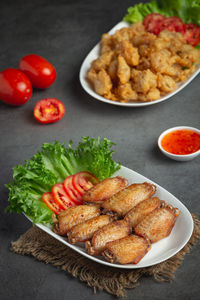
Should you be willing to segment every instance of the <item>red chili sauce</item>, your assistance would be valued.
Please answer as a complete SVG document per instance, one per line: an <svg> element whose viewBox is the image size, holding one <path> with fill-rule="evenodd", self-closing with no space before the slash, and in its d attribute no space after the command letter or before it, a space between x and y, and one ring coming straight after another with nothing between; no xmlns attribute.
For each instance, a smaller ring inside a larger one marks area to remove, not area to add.
<svg viewBox="0 0 200 300"><path fill-rule="evenodd" d="M200 134L194 131L190 130L187 130L183 129L185 130L176 130L169 133L164 136L161 142L161 145L165 151L178 155L184 155L193 153L199 150L200 148Z"/></svg>

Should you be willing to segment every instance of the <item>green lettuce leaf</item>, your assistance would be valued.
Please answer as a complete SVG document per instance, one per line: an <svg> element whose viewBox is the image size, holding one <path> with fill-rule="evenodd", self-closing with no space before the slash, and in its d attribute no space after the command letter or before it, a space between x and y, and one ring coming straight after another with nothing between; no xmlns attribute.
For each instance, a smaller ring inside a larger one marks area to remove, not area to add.
<svg viewBox="0 0 200 300"><path fill-rule="evenodd" d="M30 160L25 161L25 164L18 165L13 168L13 178L10 183L5 186L9 189L9 205L6 210L11 212L24 213L35 223L52 223L52 212L42 200L43 193L51 191L54 184L59 182L63 182L66 177L81 171L88 171L92 173L100 180L102 180L111 176L121 167L120 163L116 163L112 158L113 152L112 148L115 144L111 141L105 138L101 140L100 138L95 139L88 137L82 137L82 140L77 147L73 149L71 140L67 148L62 144L56 141L53 143L44 143L41 150L36 153Z"/></svg>
<svg viewBox="0 0 200 300"><path fill-rule="evenodd" d="M185 23L194 23L200 26L200 0L158 0L157 2L155 1L148 2L144 4L142 3L137 4L134 6L128 8L128 13L124 16L123 20L128 22L130 23L134 23L139 21L143 21L146 15L147 15L151 13L160 13L166 16L167 17L172 16L176 16L180 17L183 21Z"/></svg>

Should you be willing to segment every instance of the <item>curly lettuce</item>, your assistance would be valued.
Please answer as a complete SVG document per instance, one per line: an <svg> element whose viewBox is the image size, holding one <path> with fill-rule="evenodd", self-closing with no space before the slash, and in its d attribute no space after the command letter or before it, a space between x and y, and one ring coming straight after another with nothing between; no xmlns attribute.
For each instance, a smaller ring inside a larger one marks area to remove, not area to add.
<svg viewBox="0 0 200 300"><path fill-rule="evenodd" d="M18 165L13 168L13 178L10 183L6 185L9 190L9 205L6 210L11 212L24 213L35 223L51 223L52 216L52 212L42 200L43 193L51 191L53 185L59 182L63 182L66 177L81 171L88 171L92 173L100 180L102 180L111 176L121 167L120 163L116 163L112 158L113 152L112 148L115 144L110 140L105 138L101 140L100 138L95 139L88 137L82 137L82 140L74 150L72 146L73 142L70 140L68 147L56 141L53 143L44 143L41 150L36 153L30 160L26 160L24 164Z"/></svg>
<svg viewBox="0 0 200 300"><path fill-rule="evenodd" d="M154 1L148 2L144 4L140 3L128 8L128 13L124 16L123 20L128 22L131 23L142 22L147 15L153 13L159 13L167 17L173 16L177 16L181 18L184 23L193 23L199 26L200 26L200 0L157 0L159 1ZM200 43L195 47L200 49Z"/></svg>

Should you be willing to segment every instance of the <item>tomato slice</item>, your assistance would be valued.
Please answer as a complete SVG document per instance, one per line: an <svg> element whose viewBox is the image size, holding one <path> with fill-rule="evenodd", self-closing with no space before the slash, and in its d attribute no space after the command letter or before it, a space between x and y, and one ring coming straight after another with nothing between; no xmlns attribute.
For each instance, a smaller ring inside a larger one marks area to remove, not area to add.
<svg viewBox="0 0 200 300"><path fill-rule="evenodd" d="M86 191L93 187L93 186L92 182L88 181L84 178L83 177L75 176L73 179L73 185L76 190L81 194L79 195L83 195L85 191Z"/></svg>
<svg viewBox="0 0 200 300"><path fill-rule="evenodd" d="M161 30L161 26L162 22L166 19L165 16L162 15L158 13L154 13L147 15L144 19L143 24L145 28L145 30L156 35L158 35L159 34Z"/></svg>
<svg viewBox="0 0 200 300"><path fill-rule="evenodd" d="M184 38L185 38L187 42L193 46L196 46L199 42L200 44L200 27L198 25L189 23L184 25L186 26L186 30L184 34Z"/></svg>
<svg viewBox="0 0 200 300"><path fill-rule="evenodd" d="M74 175L73 176L72 183L74 187L80 194L81 195L83 195L85 191L86 191L93 187L93 185L97 184L99 181L92 173L84 171L80 172L79 172Z"/></svg>
<svg viewBox="0 0 200 300"><path fill-rule="evenodd" d="M55 122L59 120L64 116L65 112L65 108L63 103L62 102L55 98L45 98L47 99L43 99L37 102L34 108L34 116L39 122L44 124L51 123Z"/></svg>
<svg viewBox="0 0 200 300"><path fill-rule="evenodd" d="M71 200L72 201L76 204L82 204L82 195L80 195L80 194L74 187L72 183L73 175L69 176L64 180L64 181L63 185L66 193L69 197Z"/></svg>
<svg viewBox="0 0 200 300"><path fill-rule="evenodd" d="M64 188L64 187L63 183L58 183L54 185L52 189L52 193L54 200L58 205L59 206L64 210L72 206L75 206L75 202L73 202L69 196L67 194Z"/></svg>
<svg viewBox="0 0 200 300"><path fill-rule="evenodd" d="M186 26L185 25L179 17L168 17L164 19L160 25L161 31L164 30L179 32L179 33L184 34L186 29Z"/></svg>
<svg viewBox="0 0 200 300"><path fill-rule="evenodd" d="M58 214L62 211L64 210L54 201L54 200L53 196L51 192L47 192L43 194L42 199L45 204L56 214Z"/></svg>

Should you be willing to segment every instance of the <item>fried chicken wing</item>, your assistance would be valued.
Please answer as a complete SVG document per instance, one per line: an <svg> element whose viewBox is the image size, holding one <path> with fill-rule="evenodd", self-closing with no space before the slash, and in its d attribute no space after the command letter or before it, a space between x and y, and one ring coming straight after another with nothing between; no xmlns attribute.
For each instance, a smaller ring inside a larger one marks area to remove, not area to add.
<svg viewBox="0 0 200 300"><path fill-rule="evenodd" d="M173 228L177 218L179 214L179 210L172 207L172 206L168 205L168 206L160 208L156 210L155 210L148 215L134 228L135 234L140 235L138 236L148 237L152 243L154 243L168 236L171 232Z"/></svg>
<svg viewBox="0 0 200 300"><path fill-rule="evenodd" d="M118 221L113 221L113 222L106 225L94 233L94 234L91 241L87 241L86 244L86 250L87 248L89 254L93 255L97 255L104 251L106 246L106 243L112 241L122 238L130 234L131 232L131 228L129 224L125 220L122 220Z"/></svg>
<svg viewBox="0 0 200 300"><path fill-rule="evenodd" d="M53 231L58 234L64 236L66 235L68 231L70 231L72 227L85 221L92 218L100 215L100 211L99 206L95 205L81 205L77 206L74 206L69 208L62 212L58 215L58 221L54 226Z"/></svg>
<svg viewBox="0 0 200 300"><path fill-rule="evenodd" d="M106 249L102 254L109 262L114 263L126 264L130 263L137 264L145 255L150 249L151 245L148 239L135 235L131 235L114 241L106 243Z"/></svg>
<svg viewBox="0 0 200 300"><path fill-rule="evenodd" d="M113 217L106 215L102 215L95 217L84 222L73 227L67 235L68 235L68 241L72 244L74 244L78 242L84 242L91 239L94 233L102 227L112 222L113 221Z"/></svg>
<svg viewBox="0 0 200 300"><path fill-rule="evenodd" d="M82 198L84 203L101 203L119 191L123 188L128 185L128 183L127 179L125 179L119 176L115 176L117 177L109 178L105 179L97 184L89 190L88 191L84 193L83 198Z"/></svg>
<svg viewBox="0 0 200 300"><path fill-rule="evenodd" d="M140 202L126 214L125 219L132 227L133 228L138 224L149 214L156 209L160 207L163 202L157 197L151 197L153 198L149 198Z"/></svg>
<svg viewBox="0 0 200 300"><path fill-rule="evenodd" d="M155 193L156 189L156 187L152 184L145 182L144 183L134 184L129 185L129 186L115 194L109 199L105 201L101 205L104 210L105 214L106 213L112 212L120 216L123 216L136 205L140 202L150 197Z"/></svg>

